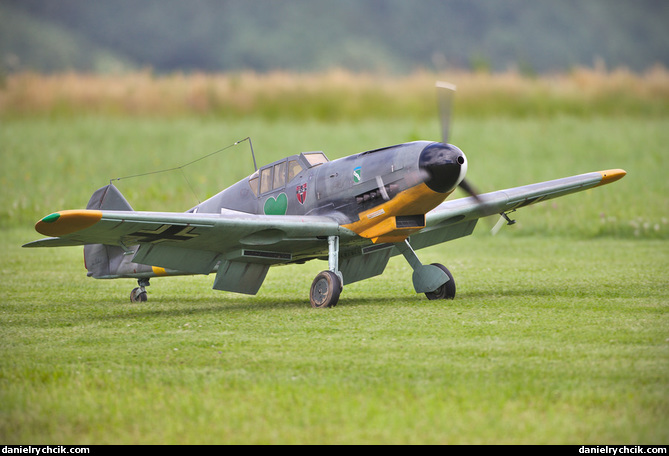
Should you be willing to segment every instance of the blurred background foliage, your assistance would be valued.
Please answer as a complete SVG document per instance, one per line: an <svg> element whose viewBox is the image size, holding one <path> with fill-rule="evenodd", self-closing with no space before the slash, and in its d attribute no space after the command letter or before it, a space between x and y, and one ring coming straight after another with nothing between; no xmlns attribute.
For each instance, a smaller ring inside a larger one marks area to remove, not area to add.
<svg viewBox="0 0 669 456"><path fill-rule="evenodd" d="M148 68L159 73L182 71L224 72L249 70L259 72L274 70L309 72L338 68L359 72L409 73L419 69L434 70L505 71L513 68L526 75L567 70L581 66L625 67L633 71L644 71L657 64L669 66L669 2L652 0L560 0L507 0L500 2L481 0L423 0L416 2L401 0L301 0L282 1L262 0L109 0L92 2L84 0L0 0L0 63L4 73L20 71L56 72L66 71L105 72L135 71Z"/></svg>

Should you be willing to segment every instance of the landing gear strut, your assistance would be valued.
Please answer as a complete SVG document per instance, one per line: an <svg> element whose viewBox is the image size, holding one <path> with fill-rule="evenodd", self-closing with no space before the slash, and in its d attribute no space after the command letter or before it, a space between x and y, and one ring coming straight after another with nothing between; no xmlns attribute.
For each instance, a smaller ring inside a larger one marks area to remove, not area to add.
<svg viewBox="0 0 669 456"><path fill-rule="evenodd" d="M148 278L142 278L138 280L138 287L134 288L131 292L130 297L131 302L135 303L136 302L146 302L148 299L147 293L145 287L150 285Z"/></svg>
<svg viewBox="0 0 669 456"><path fill-rule="evenodd" d="M320 272L316 277L312 283L310 293L310 301L313 308L324 308L336 306L343 287L343 278L338 268L339 246L339 238L336 236L331 236L327 238L329 251L328 262L329 270Z"/></svg>

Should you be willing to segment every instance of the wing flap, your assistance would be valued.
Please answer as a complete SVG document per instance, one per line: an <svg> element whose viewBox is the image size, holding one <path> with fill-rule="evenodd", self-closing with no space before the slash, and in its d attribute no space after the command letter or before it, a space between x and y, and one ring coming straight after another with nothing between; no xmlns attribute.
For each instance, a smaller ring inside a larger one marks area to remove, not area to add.
<svg viewBox="0 0 669 456"><path fill-rule="evenodd" d="M235 261L223 261L220 265L213 285L213 289L217 290L256 295L263 283L269 269L269 265L254 263L243 263Z"/></svg>
<svg viewBox="0 0 669 456"><path fill-rule="evenodd" d="M373 251L369 253L364 253L364 251L359 255L347 257L340 261L339 268L344 280L344 284L346 285L382 274L388 262L392 252L392 244L384 244L384 248Z"/></svg>
<svg viewBox="0 0 669 456"><path fill-rule="evenodd" d="M442 226L428 227L409 237L412 249L417 250L470 235L473 231L478 221L477 219L474 219Z"/></svg>
<svg viewBox="0 0 669 456"><path fill-rule="evenodd" d="M136 263L159 267L197 274L209 274L214 268L218 260L219 254L211 251L190 249L182 248L171 245L151 244L141 244L132 261Z"/></svg>

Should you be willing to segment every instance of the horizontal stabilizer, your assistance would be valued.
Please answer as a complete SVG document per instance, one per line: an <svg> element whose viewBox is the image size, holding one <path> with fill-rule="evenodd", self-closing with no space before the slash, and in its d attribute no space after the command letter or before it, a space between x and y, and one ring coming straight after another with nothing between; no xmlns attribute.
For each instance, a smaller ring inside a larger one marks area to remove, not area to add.
<svg viewBox="0 0 669 456"><path fill-rule="evenodd" d="M77 241L73 239L69 239L54 237L50 237L30 242L23 245L22 247L61 247L76 246L85 245L85 243Z"/></svg>

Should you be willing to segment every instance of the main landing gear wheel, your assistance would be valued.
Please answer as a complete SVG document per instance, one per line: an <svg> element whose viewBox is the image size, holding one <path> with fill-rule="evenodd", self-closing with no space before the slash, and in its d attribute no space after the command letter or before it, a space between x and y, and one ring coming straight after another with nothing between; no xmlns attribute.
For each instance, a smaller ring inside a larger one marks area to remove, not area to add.
<svg viewBox="0 0 669 456"><path fill-rule="evenodd" d="M310 292L310 301L313 308L324 308L336 306L341 292L342 286L339 277L333 272L328 270L319 273L313 281Z"/></svg>
<svg viewBox="0 0 669 456"><path fill-rule="evenodd" d="M441 264L437 263L433 263L433 265L438 267L444 271L449 277L449 281L444 284L432 292L425 293L426 297L430 300L445 299L454 299L456 292L456 288L454 279L451 273L446 267Z"/></svg>

